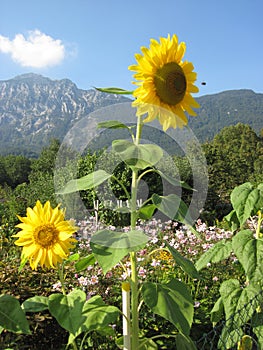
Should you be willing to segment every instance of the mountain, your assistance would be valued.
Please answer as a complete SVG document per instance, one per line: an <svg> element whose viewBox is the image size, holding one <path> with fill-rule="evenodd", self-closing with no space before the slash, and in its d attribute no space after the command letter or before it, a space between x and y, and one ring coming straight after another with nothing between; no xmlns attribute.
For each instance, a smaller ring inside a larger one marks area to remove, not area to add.
<svg viewBox="0 0 263 350"><path fill-rule="evenodd" d="M215 135L224 127L241 123L250 125L258 135L263 127L263 93L255 93L254 91L246 89L239 90L230 90L211 95L207 95L197 98L201 108L197 109L198 117L190 118L189 125L193 130L198 139L202 142L212 140Z"/></svg>
<svg viewBox="0 0 263 350"><path fill-rule="evenodd" d="M30 73L18 76L12 79L5 81L0 81L0 154L15 153L28 153L32 156L37 155L43 147L48 144L51 138L63 139L68 130L78 121L92 112L105 106L117 103L126 102L130 100L120 95L102 93L94 89L88 90L81 90L71 81L67 79L58 80L54 80L35 74Z"/></svg>
<svg viewBox="0 0 263 350"><path fill-rule="evenodd" d="M63 139L68 130L77 122L94 111L102 107L131 100L121 95L101 93L95 89L87 90L78 89L76 85L68 79L54 80L32 73L18 76L12 79L0 82L0 154L24 154L28 156L37 156L43 147L49 144L51 138ZM201 142L210 140L225 126L234 125L239 122L249 124L258 134L263 127L263 94L256 93L250 90L233 90L197 98L201 108L197 111L199 116L189 119L189 125Z"/></svg>

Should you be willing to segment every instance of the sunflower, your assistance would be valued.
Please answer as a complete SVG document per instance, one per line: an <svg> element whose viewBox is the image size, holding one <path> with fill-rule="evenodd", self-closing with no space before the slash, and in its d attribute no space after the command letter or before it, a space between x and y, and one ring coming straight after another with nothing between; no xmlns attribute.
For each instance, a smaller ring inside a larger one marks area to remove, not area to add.
<svg viewBox="0 0 263 350"><path fill-rule="evenodd" d="M38 265L45 266L48 268L54 267L69 255L69 249L73 247L72 243L77 241L71 237L73 233L77 231L77 227L75 227L71 221L65 221L65 210L60 209L58 205L54 210L51 206L49 200L43 205L38 200L34 208L27 208L27 217L18 217L21 222L16 226L22 230L12 237L19 237L15 242L16 245L23 246L22 255L21 253L22 259L28 259L32 269L36 270Z"/></svg>
<svg viewBox="0 0 263 350"><path fill-rule="evenodd" d="M190 93L196 93L200 90L194 85L197 75L193 70L194 68L192 63L187 61L182 61L185 52L186 46L184 42L178 43L178 39L176 35L171 36L169 34L167 38L160 38L160 43L152 38L149 49L145 47L141 48L142 54L136 54L135 58L138 64L129 66L129 70L135 71L134 78L137 81L133 83L139 86L133 93L135 99L132 104L137 110L137 116L148 114L143 122L149 122L158 118L165 132L170 127L182 127L188 123L187 117L185 112L192 116L196 115L195 111L191 108L198 108L199 104L194 99Z"/></svg>

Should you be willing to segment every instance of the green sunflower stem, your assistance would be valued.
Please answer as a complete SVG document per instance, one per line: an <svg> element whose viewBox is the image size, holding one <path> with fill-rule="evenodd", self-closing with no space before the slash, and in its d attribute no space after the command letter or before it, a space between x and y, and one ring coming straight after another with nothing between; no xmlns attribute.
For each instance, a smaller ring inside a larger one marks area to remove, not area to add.
<svg viewBox="0 0 263 350"><path fill-rule="evenodd" d="M62 261L61 265L59 262L58 265L58 274L61 285L61 288L63 295L66 295L65 281L64 276L64 264ZM76 343L74 339L72 343L72 345L71 343L73 350L78 350L77 344Z"/></svg>
<svg viewBox="0 0 263 350"><path fill-rule="evenodd" d="M130 253L131 271L131 312L132 316L131 329L131 333L132 337L131 342L131 350L137 350L139 347L139 325L138 302L139 293L138 290L138 282L137 261L136 252L134 251ZM137 211L137 204L138 182L138 170L133 170L132 174L131 197L131 230L135 230L138 216ZM134 141L135 144L138 145L140 141L143 123L142 122L141 117L138 117L137 124L136 137Z"/></svg>

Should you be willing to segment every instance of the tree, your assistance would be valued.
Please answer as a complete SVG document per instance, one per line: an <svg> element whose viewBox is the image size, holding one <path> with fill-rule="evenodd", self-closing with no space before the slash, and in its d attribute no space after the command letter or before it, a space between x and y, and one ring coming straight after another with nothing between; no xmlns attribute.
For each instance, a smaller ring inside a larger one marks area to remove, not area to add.
<svg viewBox="0 0 263 350"><path fill-rule="evenodd" d="M2 160L1 160L4 170L2 170L2 178L3 182L1 182L1 184L5 183L13 188L14 188L18 185L25 182L28 182L28 177L31 171L31 160L23 156L7 155L9 156L2 157Z"/></svg>
<svg viewBox="0 0 263 350"><path fill-rule="evenodd" d="M226 127L222 129L220 133L215 136L212 142L208 142L203 145L203 149L205 153L207 161L209 180L209 186L208 199L206 205L207 209L210 211L218 207L224 212L224 202L229 210L229 200L230 192L237 186L254 178L254 182L259 181L260 173L262 182L262 172L263 144L262 139L257 135L249 125L238 123L237 125Z"/></svg>

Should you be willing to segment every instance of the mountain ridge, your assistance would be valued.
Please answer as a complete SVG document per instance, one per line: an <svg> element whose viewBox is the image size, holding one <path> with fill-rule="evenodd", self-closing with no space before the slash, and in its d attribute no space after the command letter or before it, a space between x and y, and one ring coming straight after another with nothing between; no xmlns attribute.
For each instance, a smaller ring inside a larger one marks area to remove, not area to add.
<svg viewBox="0 0 263 350"><path fill-rule="evenodd" d="M52 138L62 139L70 128L81 119L97 109L113 104L132 101L126 96L103 93L94 89L85 90L79 89L75 83L68 79L53 80L47 77L32 73L26 73L7 80L0 81L0 154L15 154L26 153L32 156L37 156L43 147L47 145ZM209 141L225 126L235 125L239 122L249 124L258 134L263 127L263 94L255 92L249 89L223 91L215 94L208 94L196 98L201 108L197 110L198 116L189 118L189 126L201 142Z"/></svg>

